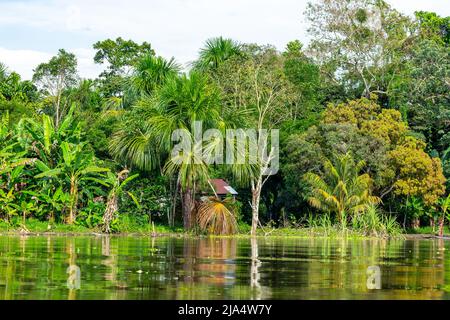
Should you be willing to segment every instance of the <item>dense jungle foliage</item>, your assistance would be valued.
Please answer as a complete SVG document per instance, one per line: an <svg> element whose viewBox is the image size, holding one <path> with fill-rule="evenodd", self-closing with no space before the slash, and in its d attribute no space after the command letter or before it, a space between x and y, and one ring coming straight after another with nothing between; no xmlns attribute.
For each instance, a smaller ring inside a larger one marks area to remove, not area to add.
<svg viewBox="0 0 450 320"><path fill-rule="evenodd" d="M32 80L22 80L21 76L0 63L0 225L25 229L28 218L48 222L48 229L59 223L112 232L132 230L134 226L167 225L219 234L240 232L256 233L256 228L287 227L295 228L319 226L358 230L365 234L379 234L428 226L441 234L450 217L450 17L441 17L432 12L416 12L414 17L405 16L381 0L321 0L308 5L305 16L309 23L310 42L306 48L299 40L290 41L281 53L274 46L240 42L220 37L207 40L193 63L184 69L174 58L168 59L157 55L149 42L139 43L121 38L103 40L94 44L95 62L105 67L97 79L82 79L78 76L76 55L62 49L49 61L36 66ZM252 166L209 165L203 161L197 162L194 154L184 155L192 161L179 165L171 156L173 130L182 129L193 139L195 121L203 121L203 131L214 128L224 132L228 128L280 129L280 169L276 175L265 176L266 163L260 159ZM222 178L238 191L237 199L216 197L207 180L212 178Z"/></svg>

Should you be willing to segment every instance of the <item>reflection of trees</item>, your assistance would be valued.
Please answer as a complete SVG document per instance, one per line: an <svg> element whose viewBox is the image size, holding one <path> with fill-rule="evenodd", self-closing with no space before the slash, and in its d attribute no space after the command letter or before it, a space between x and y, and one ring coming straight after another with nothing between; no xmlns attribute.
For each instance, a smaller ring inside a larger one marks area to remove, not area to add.
<svg viewBox="0 0 450 320"><path fill-rule="evenodd" d="M118 261L117 246L111 246L111 236L107 235L103 235L101 238L101 252L103 257L102 261L102 265L106 266L106 271L104 275L104 280L110 285L106 286L111 289L108 295L108 299L114 299L114 300L126 298L126 292L125 290L128 286L125 281L118 280L118 271L119 273Z"/></svg>
<svg viewBox="0 0 450 320"><path fill-rule="evenodd" d="M221 285L233 285L235 281L235 277L236 265L234 260L236 257L236 239L220 239L209 238L205 239L200 239L197 244L196 264L195 269L197 274L199 274L197 281L203 283Z"/></svg>
<svg viewBox="0 0 450 320"><path fill-rule="evenodd" d="M254 236L251 239L251 263L250 280L252 292L252 298L255 299L260 300L262 296L262 289L260 283L260 276L259 269L261 266L261 261L257 258L259 257L259 253L257 240Z"/></svg>
<svg viewBox="0 0 450 320"><path fill-rule="evenodd" d="M306 245L308 266L307 279L307 288L299 293L298 298L310 298L345 299L360 298L396 299L431 299L442 298L442 291L440 287L445 284L444 277L444 244L437 241L383 240L356 240L348 239L344 240L312 239ZM381 291L367 289L367 281L368 277L367 270L369 266L380 266L381 276ZM318 295L319 293L313 290L321 290L324 295Z"/></svg>
<svg viewBox="0 0 450 320"><path fill-rule="evenodd" d="M66 252L68 255L68 263L69 267L67 269L66 273L68 273L68 277L67 281L69 293L68 294L68 300L75 300L77 297L77 289L79 289L79 285L78 282L81 281L80 277L79 268L76 264L76 254L75 239L71 237L66 239Z"/></svg>
<svg viewBox="0 0 450 320"><path fill-rule="evenodd" d="M73 299L88 298L105 299L148 298L181 299L240 298L266 299L270 298L295 299L321 298L332 299L374 298L381 299L431 299L450 298L450 261L447 256L450 242L442 240L404 240L306 239L279 239L187 238L126 238L105 236L99 237L53 237L13 236L0 238L0 299ZM380 266L383 290L368 290L367 285L367 266ZM80 290L76 290L76 285L67 287L69 275L67 267L81 265L83 279Z"/></svg>
<svg viewBox="0 0 450 320"><path fill-rule="evenodd" d="M232 286L236 280L236 267L235 260L236 256L237 240L232 238L219 238L212 238L192 239L185 239L183 243L183 256L182 273L178 282L177 299L187 299L192 298L201 299L210 298L211 290L220 291L222 296L224 288Z"/></svg>

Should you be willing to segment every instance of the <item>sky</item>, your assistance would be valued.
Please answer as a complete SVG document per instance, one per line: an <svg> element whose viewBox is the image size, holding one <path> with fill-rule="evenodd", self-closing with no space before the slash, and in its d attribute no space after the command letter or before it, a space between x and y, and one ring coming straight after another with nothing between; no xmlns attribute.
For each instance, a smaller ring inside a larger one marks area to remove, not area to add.
<svg viewBox="0 0 450 320"><path fill-rule="evenodd" d="M9 70L18 72L25 79L31 79L34 69L39 63L48 61L61 47L73 53L78 57L78 71L82 78L95 78L104 68L93 63L94 50L91 45L100 40L120 37L138 42L148 41L157 54L167 58L175 57L178 62L185 65L196 59L198 51L206 39L217 36L229 37L242 42L255 42L261 44L271 44L282 50L290 40L298 39L307 44L306 27L303 15L307 0L126 0L0 0L0 61L8 66ZM417 10L435 11L442 16L450 16L450 0L387 0L393 7L406 14L411 15Z"/></svg>

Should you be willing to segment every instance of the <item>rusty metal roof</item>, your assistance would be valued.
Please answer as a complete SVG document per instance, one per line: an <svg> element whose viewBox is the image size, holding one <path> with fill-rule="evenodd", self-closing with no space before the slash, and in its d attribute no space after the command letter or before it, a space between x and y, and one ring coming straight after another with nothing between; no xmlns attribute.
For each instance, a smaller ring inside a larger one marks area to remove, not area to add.
<svg viewBox="0 0 450 320"><path fill-rule="evenodd" d="M229 194L236 195L238 194L235 189L230 186L225 180L221 179L211 179L210 182L214 187L217 194L220 195L224 195Z"/></svg>

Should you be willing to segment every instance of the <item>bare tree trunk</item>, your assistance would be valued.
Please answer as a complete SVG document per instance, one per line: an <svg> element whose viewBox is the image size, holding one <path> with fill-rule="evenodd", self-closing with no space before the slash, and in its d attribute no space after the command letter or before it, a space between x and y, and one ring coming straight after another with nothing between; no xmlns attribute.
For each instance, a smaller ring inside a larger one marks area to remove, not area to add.
<svg viewBox="0 0 450 320"><path fill-rule="evenodd" d="M259 221L259 211L260 197L262 185L262 177L260 176L257 181L256 184L252 184L252 219L251 236L256 236L256 233Z"/></svg>

